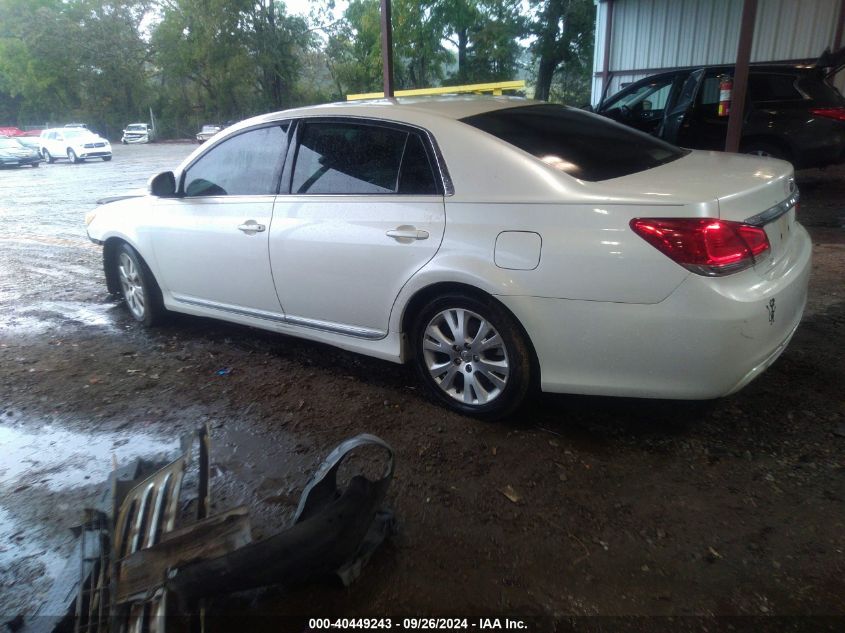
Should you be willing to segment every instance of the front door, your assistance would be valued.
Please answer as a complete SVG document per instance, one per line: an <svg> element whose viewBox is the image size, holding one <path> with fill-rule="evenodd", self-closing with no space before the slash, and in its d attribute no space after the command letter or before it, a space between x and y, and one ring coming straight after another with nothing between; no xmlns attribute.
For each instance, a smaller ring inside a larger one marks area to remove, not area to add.
<svg viewBox="0 0 845 633"><path fill-rule="evenodd" d="M298 144L287 195L278 197L270 234L270 257L272 272L288 323L367 338L378 338L386 334L393 302L408 279L434 256L441 242L445 225L443 182L435 176L436 156L426 134L413 128L351 119L308 119L298 125Z"/></svg>
<svg viewBox="0 0 845 633"><path fill-rule="evenodd" d="M660 126L658 136L671 143L685 147L696 146L691 143L690 130L692 109L701 84L705 69L699 69L689 73L685 79L676 97L666 110L663 120Z"/></svg>
<svg viewBox="0 0 845 633"><path fill-rule="evenodd" d="M180 197L159 199L155 206L156 222L161 229L155 233L153 247L164 285L178 302L254 316L279 317L282 311L273 283L268 256L269 227L287 145L287 122L252 129L236 135L212 147L185 170L180 187Z"/></svg>

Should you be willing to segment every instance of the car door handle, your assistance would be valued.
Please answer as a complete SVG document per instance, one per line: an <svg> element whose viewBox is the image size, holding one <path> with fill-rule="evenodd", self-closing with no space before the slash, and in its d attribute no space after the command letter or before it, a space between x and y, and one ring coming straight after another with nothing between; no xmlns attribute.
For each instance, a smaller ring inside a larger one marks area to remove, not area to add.
<svg viewBox="0 0 845 633"><path fill-rule="evenodd" d="M397 227L399 228L386 231L386 236L399 240L423 240L429 238L429 233L424 230L420 230L413 227Z"/></svg>
<svg viewBox="0 0 845 633"><path fill-rule="evenodd" d="M263 232L266 228L264 224L259 224L252 220L250 220L238 226L237 228L245 233L252 233Z"/></svg>

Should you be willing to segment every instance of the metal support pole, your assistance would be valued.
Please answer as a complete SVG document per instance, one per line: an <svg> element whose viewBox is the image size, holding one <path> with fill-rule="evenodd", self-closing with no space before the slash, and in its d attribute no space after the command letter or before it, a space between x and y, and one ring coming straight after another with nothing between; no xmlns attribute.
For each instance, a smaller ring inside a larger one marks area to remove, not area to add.
<svg viewBox="0 0 845 633"><path fill-rule="evenodd" d="M602 78L602 87L601 98L596 107L600 106L607 94L610 77L609 65L610 65L611 46L612 30L613 4L613 0L607 0L604 40Z"/></svg>
<svg viewBox="0 0 845 633"><path fill-rule="evenodd" d="M381 42L383 66L383 76L384 98L394 98L393 63L392 29L391 14L391 0L381 0Z"/></svg>
<svg viewBox="0 0 845 633"><path fill-rule="evenodd" d="M737 152L739 148L743 122L751 51L757 10L757 0L744 0L733 84L725 148L725 152Z"/></svg>

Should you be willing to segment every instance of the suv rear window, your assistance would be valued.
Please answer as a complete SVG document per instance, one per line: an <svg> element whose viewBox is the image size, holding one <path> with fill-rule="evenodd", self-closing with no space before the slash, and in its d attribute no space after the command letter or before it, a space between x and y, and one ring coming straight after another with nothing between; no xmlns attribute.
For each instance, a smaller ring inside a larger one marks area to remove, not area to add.
<svg viewBox="0 0 845 633"><path fill-rule="evenodd" d="M540 104L498 110L460 119L465 123L497 137L578 179L589 181L599 181L623 176L643 171L675 160L685 155L686 151L639 131L601 117L563 106L551 104Z"/></svg>

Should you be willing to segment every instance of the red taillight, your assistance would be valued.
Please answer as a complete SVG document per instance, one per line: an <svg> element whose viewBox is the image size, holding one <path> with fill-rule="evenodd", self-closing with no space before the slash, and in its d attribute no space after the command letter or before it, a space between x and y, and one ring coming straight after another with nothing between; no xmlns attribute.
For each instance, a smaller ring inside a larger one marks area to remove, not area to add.
<svg viewBox="0 0 845 633"><path fill-rule="evenodd" d="M728 274L748 267L770 248L766 232L760 227L726 220L712 219L634 218L630 223L631 228L646 241L676 262L696 273L710 276Z"/></svg>
<svg viewBox="0 0 845 633"><path fill-rule="evenodd" d="M811 108L810 112L814 115L822 117L829 118L841 121L845 121L845 107L838 107L816 108Z"/></svg>

